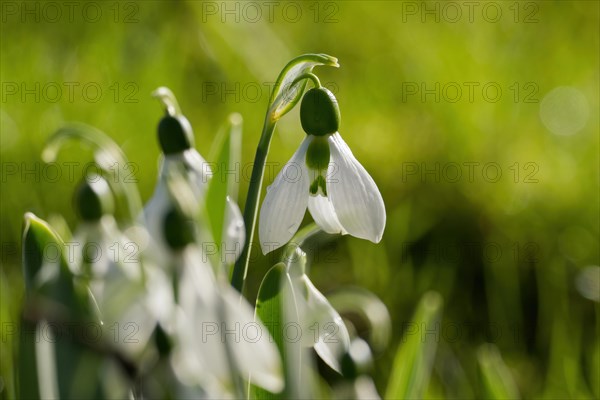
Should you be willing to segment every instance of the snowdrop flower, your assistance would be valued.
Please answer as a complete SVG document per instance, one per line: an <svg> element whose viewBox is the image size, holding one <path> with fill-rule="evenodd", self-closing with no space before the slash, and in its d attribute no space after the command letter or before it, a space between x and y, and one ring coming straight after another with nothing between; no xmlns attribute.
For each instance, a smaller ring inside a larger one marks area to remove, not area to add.
<svg viewBox="0 0 600 400"><path fill-rule="evenodd" d="M254 383L270 391L278 392L283 389L282 367L280 357L274 341L267 329L260 321L255 321L253 307L234 289L215 275L209 261L197 245L198 232L191 218L182 210L176 207L167 212L163 228L167 244L173 253L172 262L177 268L177 301L178 307L174 315L176 328L174 332L175 344L171 362L176 375L181 381L190 386L199 385L209 393L208 398L224 398L227 391L233 389L232 375L238 374L242 377L248 377L251 373ZM232 393L231 398L240 396Z"/></svg>
<svg viewBox="0 0 600 400"><path fill-rule="evenodd" d="M190 122L182 115L172 115L168 114L159 122L158 133L159 143L164 154L159 173L159 180L152 197L144 207L144 217L146 226L154 241L156 257L160 260L165 257L168 252L162 230L162 223L166 212L172 209L172 204L167 187L168 172L180 168L186 171L185 177L192 190L197 201L203 201L212 173L210 166L194 148L194 139ZM224 253L226 263L232 264L241 252L245 239L245 232L242 214L237 205L228 198L226 219L222 239L225 249L235 249L235 252Z"/></svg>
<svg viewBox="0 0 600 400"><path fill-rule="evenodd" d="M295 294L294 298L302 331L307 333L302 336L302 344L306 347L313 347L315 351L326 364L336 371L341 373L340 357L348 350L350 343L350 336L342 318L325 297L314 285L305 272L306 255L299 247L295 253L294 258L289 269L291 283Z"/></svg>
<svg viewBox="0 0 600 400"><path fill-rule="evenodd" d="M293 236L300 225L307 207L316 223L326 232L334 234L348 234L377 243L381 240L386 220L385 208L382 197L374 181L364 168L356 159L338 132L340 114L336 99L330 91L321 86L308 91L302 100L300 113L302 126L307 135L291 159L280 172L271 186L267 187L267 193L261 209L259 225L259 234L262 250L265 254L286 244Z"/></svg>
<svg viewBox="0 0 600 400"><path fill-rule="evenodd" d="M114 203L108 183L100 176L95 174L86 177L79 187L75 195L75 207L81 219L71 244L73 250L73 273L87 282L103 327L107 331L117 326L135 329L135 340L123 341L116 341L115 345L130 357L139 358L150 339L156 323L151 305L147 302L148 294L145 289L143 268L139 258L139 245L120 231L112 214Z"/></svg>

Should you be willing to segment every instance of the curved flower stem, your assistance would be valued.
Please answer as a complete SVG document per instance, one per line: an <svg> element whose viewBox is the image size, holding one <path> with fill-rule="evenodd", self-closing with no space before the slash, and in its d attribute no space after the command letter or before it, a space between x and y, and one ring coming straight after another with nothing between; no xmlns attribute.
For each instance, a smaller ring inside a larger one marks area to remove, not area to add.
<svg viewBox="0 0 600 400"><path fill-rule="evenodd" d="M300 81L304 79L308 79L312 80L313 83L316 88L321 88L322 86L319 79L318 78L315 74L311 73L306 73L299 76L299 77L294 80L290 86L293 86Z"/></svg>
<svg viewBox="0 0 600 400"><path fill-rule="evenodd" d="M47 164L55 161L64 144L71 140L82 142L92 146L94 153L94 159L99 168L112 179L107 179L116 196L117 208L122 205L128 214L122 215L127 224L133 224L139 216L142 209L142 202L137 187L134 182L130 182L126 179L121 179L122 176L126 176L132 171L128 171L129 162L121 149L109 136L99 129L82 123L71 123L56 131L47 141L42 153L42 158Z"/></svg>
<svg viewBox="0 0 600 400"><path fill-rule="evenodd" d="M232 286L241 293L243 293L254 235L257 218L259 204L259 200L264 176L264 170L272 136L277 122L270 118L270 113L267 113L261 137L257 148L246 202L244 212L244 220L246 231L246 242L240 256L234 266L232 278Z"/></svg>
<svg viewBox="0 0 600 400"><path fill-rule="evenodd" d="M158 99L165 107L167 113L171 116L181 115L181 110L178 103L176 98L173 93L169 88L165 87L160 87L152 92L152 96Z"/></svg>

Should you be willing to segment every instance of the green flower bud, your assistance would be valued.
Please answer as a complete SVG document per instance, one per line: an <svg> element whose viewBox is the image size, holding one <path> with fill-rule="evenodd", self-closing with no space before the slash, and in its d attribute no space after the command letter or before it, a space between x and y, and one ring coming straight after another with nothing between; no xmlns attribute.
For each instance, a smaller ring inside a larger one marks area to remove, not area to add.
<svg viewBox="0 0 600 400"><path fill-rule="evenodd" d="M106 180L99 175L94 174L86 177L77 190L74 199L76 209L81 218L86 221L97 221L105 214L112 214L114 211L114 202L112 193Z"/></svg>
<svg viewBox="0 0 600 400"><path fill-rule="evenodd" d="M194 139L192 127L187 118L182 115L173 116L167 115L159 121L158 132L159 143L164 154L171 154L181 152L191 148L194 146Z"/></svg>
<svg viewBox="0 0 600 400"><path fill-rule="evenodd" d="M195 229L193 220L185 215L180 210L174 208L165 214L163 222L163 230L165 239L170 248L174 250L179 250L192 243L195 241Z"/></svg>
<svg viewBox="0 0 600 400"><path fill-rule="evenodd" d="M339 128L341 118L337 100L331 91L323 87L310 89L306 92L302 100L300 111L301 124L305 132L312 135L321 136L337 132Z"/></svg>

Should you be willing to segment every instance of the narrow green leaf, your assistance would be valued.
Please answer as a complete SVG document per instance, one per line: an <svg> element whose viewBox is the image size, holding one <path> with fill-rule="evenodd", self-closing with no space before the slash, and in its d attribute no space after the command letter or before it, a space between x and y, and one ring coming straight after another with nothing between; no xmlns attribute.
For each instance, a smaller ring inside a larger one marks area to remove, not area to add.
<svg viewBox="0 0 600 400"><path fill-rule="evenodd" d="M592 392L596 398L600 398L600 338L596 335L596 340L588 357L589 373L589 379Z"/></svg>
<svg viewBox="0 0 600 400"><path fill-rule="evenodd" d="M28 212L24 218L23 235L23 268L26 290L26 297L20 335L19 374L18 392L20 397L27 398L51 397L58 392L60 397L64 397L77 369L76 362L60 363L60 357L69 357L73 360L78 360L81 353L79 349L63 352L60 347L62 342L68 342L72 340L62 333L54 339L48 338L51 330L46 320L61 328L72 326L80 328L91 321L88 294L85 287L75 283L66 258L66 250L63 241L47 222ZM61 365L61 369L51 370L55 364ZM43 335L39 335L39 329L44 329Z"/></svg>
<svg viewBox="0 0 600 400"><path fill-rule="evenodd" d="M276 394L251 385L250 397L257 399L279 399L312 397L306 363L304 359L301 336L307 333L301 331L295 297L295 289L285 264L280 262L269 270L262 281L259 291L256 304L256 315L268 329L281 355L284 368L285 388L282 393Z"/></svg>
<svg viewBox="0 0 600 400"><path fill-rule="evenodd" d="M39 308L49 304L54 307L52 311L62 313L61 318L77 317L86 315L87 309L87 292L84 288L75 286L72 273L69 267L66 256L67 252L63 241L47 222L30 213L26 213L24 221L22 250L23 270L27 296L42 296L44 303L35 305Z"/></svg>
<svg viewBox="0 0 600 400"><path fill-rule="evenodd" d="M0 368L4 382L4 386L2 395L6 398L11 399L18 398L16 392L16 379L18 375L20 366L14 356L14 349L18 348L19 340L19 335L14 333L23 331L19 328L18 321L18 317L14 312L15 307L14 302L16 291L12 280L8 280L6 273L9 268L4 268L0 268L0 321L3 325L3 339L0 343Z"/></svg>
<svg viewBox="0 0 600 400"><path fill-rule="evenodd" d="M233 114L229 116L227 126L223 133L219 139L220 143L215 160L216 166L213 176L209 183L206 199L206 205L207 213L212 231L212 235L216 244L218 250L220 251L223 240L223 232L227 216L227 198L234 202L237 201L237 192L238 182L226 171L232 171L240 161L241 151L241 142L242 118L240 114Z"/></svg>
<svg viewBox="0 0 600 400"><path fill-rule="evenodd" d="M283 314L283 286L285 283L287 273L284 263L278 263L269 270L265 276L260 286L256 303L256 317L260 319L267 328L273 338L282 358L282 364L286 370L285 365L285 356L286 352L283 334L283 329L285 322ZM251 386L250 397L257 399L279 399L283 398L283 394L275 394L255 386Z"/></svg>
<svg viewBox="0 0 600 400"><path fill-rule="evenodd" d="M40 399L40 394L37 371L38 371L36 357L36 329L35 324L30 323L22 318L19 331L19 340L18 367L17 398L26 399Z"/></svg>
<svg viewBox="0 0 600 400"><path fill-rule="evenodd" d="M440 333L439 321L441 316L443 301L440 295L436 292L428 292L421 299L411 323L406 326L406 330L399 349L396 354L385 398L394 399L421 399L426 391L431 373L434 358Z"/></svg>
<svg viewBox="0 0 600 400"><path fill-rule="evenodd" d="M485 398L490 399L520 399L519 392L509 369L504 362L496 346L492 344L487 344L482 346L478 349L477 356L479 367L479 374L482 388L482 392Z"/></svg>

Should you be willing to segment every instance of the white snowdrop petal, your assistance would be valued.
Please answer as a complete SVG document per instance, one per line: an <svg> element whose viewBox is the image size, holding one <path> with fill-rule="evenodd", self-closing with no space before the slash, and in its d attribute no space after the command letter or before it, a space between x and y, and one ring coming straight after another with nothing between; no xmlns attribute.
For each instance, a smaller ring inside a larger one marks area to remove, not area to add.
<svg viewBox="0 0 600 400"><path fill-rule="evenodd" d="M305 274L303 278L308 296L307 301L312 319L316 320L316 325L313 324L308 328L314 330L315 326L318 331L318 335L317 339L314 343L314 349L324 362L333 369L341 373L340 357L348 350L350 343L350 337L342 318L325 297L314 285Z"/></svg>
<svg viewBox="0 0 600 400"><path fill-rule="evenodd" d="M203 157L194 149L188 149L181 154L173 157L180 157L180 158L187 170L189 178L195 193L194 194L200 197L203 197L208 187L208 184L213 174L209 163L205 161Z"/></svg>
<svg viewBox="0 0 600 400"><path fill-rule="evenodd" d="M332 203L341 224L347 232L353 236L377 243L381 240L385 226L386 219L385 206L381 195L374 181L365 169L356 159L347 145L342 139L338 132L328 138L330 144L331 160L328 170L327 185L328 197Z"/></svg>
<svg viewBox="0 0 600 400"><path fill-rule="evenodd" d="M197 368L199 383L211 376L221 380L229 379L230 370L227 361L227 354L220 333L220 325L221 321L217 312L219 297L217 289L217 283L210 265L206 262L202 253L197 248L186 248L183 253L177 256L177 264L182 268L178 291L178 303L182 312L176 316L178 325L176 331L179 346L186 349L184 356L187 360L187 366Z"/></svg>
<svg viewBox="0 0 600 400"><path fill-rule="evenodd" d="M150 236L150 244L147 250L147 255L161 265L168 263L170 251L164 238L163 223L165 215L172 207L172 201L169 196L166 184L160 179L151 198L146 204L143 211L145 226Z"/></svg>
<svg viewBox="0 0 600 400"><path fill-rule="evenodd" d="M339 221L332 204L328 198L320 195L315 196L309 196L308 204L308 208L314 220L321 229L326 232L332 234L345 234L347 233L342 226Z"/></svg>
<svg viewBox="0 0 600 400"><path fill-rule="evenodd" d="M229 350L235 364L234 368L243 376L252 375L253 383L274 392L282 391L283 386L282 367L278 350L266 327L254 319L254 310L246 300L240 300L239 292L228 285L221 285L215 278L210 265L203 261L203 254L197 249L187 248L180 263L183 267L178 300L182 311L180 323L184 324L178 330L180 345L190 354L185 356L188 360L188 366L198 368L202 373L197 375L201 381L213 376L222 382L229 382L231 375L231 367L228 352Z"/></svg>
<svg viewBox="0 0 600 400"><path fill-rule="evenodd" d="M307 207L309 194L309 176L305 161L306 150L313 138L309 135L304 140L290 161L281 170L272 184L267 189L267 193L261 207L259 223L259 237L263 254L270 252L286 244L296 232L302 220Z"/></svg>
<svg viewBox="0 0 600 400"><path fill-rule="evenodd" d="M253 307L245 300L240 301L239 292L229 286L222 287L222 293L224 305L224 315L219 316L225 322L221 326L221 335L226 334L227 343L231 348L237 367L243 376L252 376L253 383L272 392L279 392L283 389L284 383L280 356L274 340L267 329L259 320L255 320Z"/></svg>

